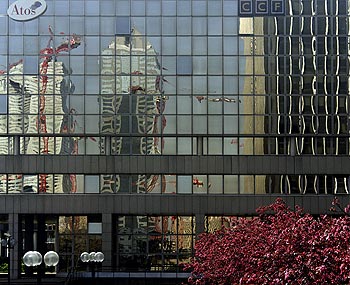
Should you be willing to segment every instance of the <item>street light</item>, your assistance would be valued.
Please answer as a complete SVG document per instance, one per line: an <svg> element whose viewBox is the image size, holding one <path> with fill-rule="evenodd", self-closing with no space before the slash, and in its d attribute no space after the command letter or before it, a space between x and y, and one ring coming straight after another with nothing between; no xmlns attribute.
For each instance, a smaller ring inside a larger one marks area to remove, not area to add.
<svg viewBox="0 0 350 285"><path fill-rule="evenodd" d="M87 253L89 252L84 252L80 255L80 259L82 262L91 264L92 275L92 279L96 278L95 277L95 265L98 263L102 263L104 260L104 254L101 252L93 252Z"/></svg>
<svg viewBox="0 0 350 285"><path fill-rule="evenodd" d="M7 249L8 261L8 285L10 285L11 281L10 261L10 250L13 249L16 243L16 241L14 238L13 239L9 233L4 233L6 239L1 239L1 245L5 247Z"/></svg>
<svg viewBox="0 0 350 285"><path fill-rule="evenodd" d="M44 256L44 262L46 265L47 266L55 266L57 265L59 261L59 257L57 253L54 251L51 251L47 252Z"/></svg>
<svg viewBox="0 0 350 285"><path fill-rule="evenodd" d="M37 251L29 251L25 253L23 257L23 261L26 266L31 267L40 266L42 263L42 259L43 261L42 255ZM55 266L57 265L59 261L59 257L57 253L53 251L48 251L44 256L44 262L46 266ZM38 270L37 275L37 284L41 284L41 274L40 270Z"/></svg>

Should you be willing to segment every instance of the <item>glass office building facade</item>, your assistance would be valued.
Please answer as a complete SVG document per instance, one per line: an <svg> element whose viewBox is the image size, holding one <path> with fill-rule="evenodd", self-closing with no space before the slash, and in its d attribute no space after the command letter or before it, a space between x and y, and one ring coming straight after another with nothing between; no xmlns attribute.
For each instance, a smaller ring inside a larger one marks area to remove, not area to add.
<svg viewBox="0 0 350 285"><path fill-rule="evenodd" d="M60 273L83 267L77 260L82 251L103 251L107 260L101 265L116 272L170 272L181 274L180 264L192 257L196 234L228 224L231 216L252 215L256 207L283 196L291 205L298 204L315 214L326 211L334 194L349 194L349 110L349 25L350 5L347 0L283 0L280 16L242 13L244 8L258 9L258 4L272 5L272 1L210 0L80 0L6 1L0 6L0 172L1 236L8 232L18 241L13 251L0 250L4 262L11 253L12 277L20 276L20 258L27 250L57 250L61 260L55 271ZM13 19L14 14L34 12L46 3L47 8L40 16L27 20Z"/></svg>

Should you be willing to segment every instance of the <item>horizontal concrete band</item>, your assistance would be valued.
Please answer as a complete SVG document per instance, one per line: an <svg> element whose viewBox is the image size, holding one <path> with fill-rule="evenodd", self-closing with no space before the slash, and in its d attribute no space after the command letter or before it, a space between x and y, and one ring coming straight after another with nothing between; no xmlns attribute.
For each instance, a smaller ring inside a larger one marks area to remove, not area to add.
<svg viewBox="0 0 350 285"><path fill-rule="evenodd" d="M124 194L6 194L0 196L0 214L9 214L14 213L22 214L74 214L81 215L94 213L95 214L147 215L251 215L256 214L256 208L260 206L270 204L280 197L289 205L293 208L296 205L303 207L305 211L313 214L326 213L335 213L328 211L332 206L333 195L232 195L189 195L141 194L136 195ZM338 196L342 205L347 205L350 200L347 194Z"/></svg>
<svg viewBox="0 0 350 285"><path fill-rule="evenodd" d="M32 174L47 173L64 174L68 173L85 174L106 174L110 173L127 174L221 174L241 174L254 175L269 174L273 175L280 174L316 174L339 175L349 175L350 171L350 157L346 156L244 156L107 156L97 155L81 156L21 155L15 156L0 156L0 174Z"/></svg>

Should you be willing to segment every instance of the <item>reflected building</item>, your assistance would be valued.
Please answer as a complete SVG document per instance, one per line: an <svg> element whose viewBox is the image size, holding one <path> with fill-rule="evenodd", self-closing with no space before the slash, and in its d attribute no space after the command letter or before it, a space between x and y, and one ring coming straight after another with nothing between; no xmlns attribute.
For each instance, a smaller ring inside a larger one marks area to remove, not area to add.
<svg viewBox="0 0 350 285"><path fill-rule="evenodd" d="M267 131L276 135L275 140L268 138L266 147L269 152L278 155L303 156L345 156L349 154L348 125L349 64L348 29L348 18L347 1L304 1L296 2L292 1L286 5L288 17L278 18L269 18L264 21L264 28L269 37L265 39L265 49L266 73L271 74L268 79L266 93L270 95L267 102L270 107L271 117L266 119L265 127ZM349 175L305 175L284 175L272 178L274 192L302 194L311 193L316 194L349 193Z"/></svg>
<svg viewBox="0 0 350 285"><path fill-rule="evenodd" d="M63 152L63 137L58 138L50 137L43 139L37 136L30 137L31 134L38 133L38 129L44 124L45 132L52 133L60 133L63 126L64 111L63 110L63 95L57 96L57 94L62 94L64 79L64 68L61 62L52 62L48 63L47 72L48 74L45 89L45 94L42 93L43 86L38 76L28 76L23 74L23 63L21 62L10 68L8 76L3 75L1 81L3 85L1 88L8 91L8 102L9 116L1 115L1 133L5 133L17 135L12 140L7 137L1 137L0 148L1 154L15 154L21 152L27 154L51 154ZM26 192L24 191L38 192L38 177L27 175L12 175L8 178L9 188L9 192ZM63 175L50 175L44 180L39 181L46 184L40 186L42 192L53 192L54 184L57 192L63 192ZM37 116L38 108L42 108L42 118ZM6 183L2 181L2 191L6 193ZM27 138L17 136L24 133L29 135ZM5 174L1 179L7 179Z"/></svg>
<svg viewBox="0 0 350 285"><path fill-rule="evenodd" d="M17 155L21 153L30 155L47 154L70 154L74 151L64 146L68 144L69 138L49 136L44 135L64 133L67 128L67 117L69 113L65 104L65 93L71 88L70 83L65 81L64 77L68 75L63 63L55 58L63 51L68 51L80 45L80 39L74 35L60 44L57 48L53 48L51 44L53 35L51 34L47 47L40 51L41 60L38 74L30 75L24 74L24 64L23 60L10 65L8 72L1 72L0 87L6 95L8 115L1 115L0 133L10 135L10 137L0 137L0 153L4 155L12 154ZM64 184L64 175L49 175L45 174L35 175L21 175L3 175L1 180L2 192L6 193L6 186L9 192L50 192L63 193L63 189L71 187ZM20 134L27 134L21 137ZM52 33L51 26L49 32ZM42 136L35 135L42 134Z"/></svg>
<svg viewBox="0 0 350 285"><path fill-rule="evenodd" d="M165 129L165 118L161 117L165 107L166 99L161 89L162 83L160 67L155 50L134 27L130 35L123 37L118 37L102 52L101 69L101 93L100 102L101 110L100 133L108 135L101 142L101 153L116 155L128 154L131 146L133 154L148 155L161 154L161 138L157 136ZM125 181L118 176L103 176L101 193L118 191L125 192L129 179ZM140 175L132 180L136 193L145 193L153 190L158 179L158 175ZM125 136L130 132L140 134L130 142L130 138ZM113 137L109 135L119 135Z"/></svg>
<svg viewBox="0 0 350 285"><path fill-rule="evenodd" d="M258 136L265 135L265 130L264 125L266 109L265 108L265 94L268 94L265 84L265 75L266 73L264 63L265 48L264 33L264 22L263 18L241 18L239 24L239 31L243 44L243 53L245 56L243 63L245 73L250 75L244 77L243 90L242 94L251 96L244 96L240 106L243 110L239 113L248 115L243 117L243 124L241 124L242 129L239 133L246 134L254 134L256 137L242 139L244 146L241 153L243 155L264 155L264 139ZM265 188L265 176L260 176L255 180L248 177L244 179L244 186L241 186L241 193L249 193L256 187L255 194L261 194L266 193Z"/></svg>

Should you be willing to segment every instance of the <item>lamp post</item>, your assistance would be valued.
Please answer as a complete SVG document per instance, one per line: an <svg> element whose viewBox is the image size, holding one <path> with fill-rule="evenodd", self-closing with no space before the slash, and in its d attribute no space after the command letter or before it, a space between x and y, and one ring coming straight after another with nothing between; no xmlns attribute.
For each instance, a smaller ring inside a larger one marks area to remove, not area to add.
<svg viewBox="0 0 350 285"><path fill-rule="evenodd" d="M80 260L85 263L89 263L91 266L92 275L93 283L96 283L94 282L95 278L95 265L98 263L102 263L104 260L104 254L101 252L93 252L87 253L89 252L83 252L80 256Z"/></svg>
<svg viewBox="0 0 350 285"><path fill-rule="evenodd" d="M13 249L15 244L16 244L16 240L14 238L13 239L9 233L4 233L6 239L1 239L1 245L5 247L7 249L8 263L8 285L10 285L11 281L11 272L10 261L11 263L10 256L10 250Z"/></svg>
<svg viewBox="0 0 350 285"><path fill-rule="evenodd" d="M42 263L42 259L43 261L42 255L37 251L29 251L24 254L23 259L24 264L29 267L40 266ZM59 257L57 253L53 251L48 251L44 256L44 262L46 266L55 266L57 265L59 261ZM41 284L41 274L40 270L38 270L37 275L37 284Z"/></svg>

